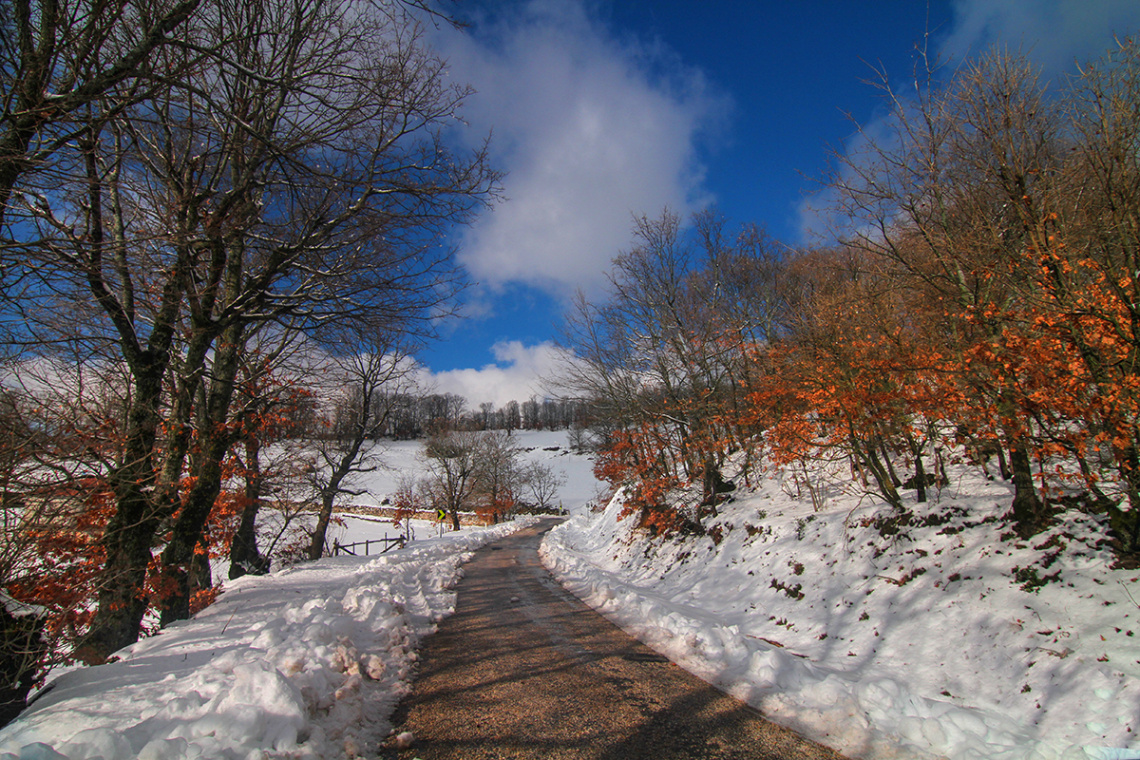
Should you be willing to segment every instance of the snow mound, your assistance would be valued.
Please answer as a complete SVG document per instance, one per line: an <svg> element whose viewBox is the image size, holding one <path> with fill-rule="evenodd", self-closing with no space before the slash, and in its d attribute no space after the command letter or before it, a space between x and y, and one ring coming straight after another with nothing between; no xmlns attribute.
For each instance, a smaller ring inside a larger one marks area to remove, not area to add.
<svg viewBox="0 0 1140 760"><path fill-rule="evenodd" d="M194 617L119 652L115 663L63 673L20 718L0 732L0 760L268 760L281 757L302 760L370 756L391 730L389 718L398 701L407 694L418 641L455 609L454 585L462 575L461 565L478 547L534 522L530 519L416 542L401 550L370 558L332 558L297 566L263 577L245 577L228 584L216 603Z"/></svg>

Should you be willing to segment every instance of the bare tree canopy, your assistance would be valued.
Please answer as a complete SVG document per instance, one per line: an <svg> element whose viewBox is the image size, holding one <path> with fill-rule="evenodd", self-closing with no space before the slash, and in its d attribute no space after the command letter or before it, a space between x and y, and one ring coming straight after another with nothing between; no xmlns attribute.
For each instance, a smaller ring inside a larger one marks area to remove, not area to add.
<svg viewBox="0 0 1140 760"><path fill-rule="evenodd" d="M145 583L156 587L163 623L188 615L192 565L225 479L225 462L240 435L233 404L248 346L264 331L302 331L317 337L355 325L356 334L375 334L394 344L429 335L433 319L446 312L462 281L445 236L453 225L467 223L494 195L497 178L482 150L456 154L446 138L469 91L446 81L443 62L425 46L421 25L425 3L330 0L226 2L200 0L168 4L4 4L0 36L6 87L0 175L5 231L2 272L7 336L27 354L66 350L79 360L122 368L122 406L100 444L113 504L100 540L106 558L84 655L96 661L135 639L148 601ZM146 579L155 546L163 544L157 579ZM355 344L338 349L347 357L364 350Z"/></svg>

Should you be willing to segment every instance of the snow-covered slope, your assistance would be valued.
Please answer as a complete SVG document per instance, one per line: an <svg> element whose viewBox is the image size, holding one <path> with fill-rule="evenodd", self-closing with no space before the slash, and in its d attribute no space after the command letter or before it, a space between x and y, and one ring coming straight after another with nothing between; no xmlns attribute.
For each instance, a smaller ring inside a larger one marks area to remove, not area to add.
<svg viewBox="0 0 1140 760"><path fill-rule="evenodd" d="M1112 570L1113 556L1099 544L1105 530L1095 519L1075 511L1064 514L1056 527L1024 544L1011 539L999 518L1011 500L1007 487L968 473L926 505L910 504L914 517L907 525L884 520L888 508L833 491L817 513L807 498L793 498L774 477L757 490L725 504L708 537L655 541L633 530L633 519L620 520L621 496L599 513L582 512L548 536L543 550L546 563L571 590L673 660L757 706L768 715L856 758L945 757L956 759L1140 758L1140 570Z"/></svg>

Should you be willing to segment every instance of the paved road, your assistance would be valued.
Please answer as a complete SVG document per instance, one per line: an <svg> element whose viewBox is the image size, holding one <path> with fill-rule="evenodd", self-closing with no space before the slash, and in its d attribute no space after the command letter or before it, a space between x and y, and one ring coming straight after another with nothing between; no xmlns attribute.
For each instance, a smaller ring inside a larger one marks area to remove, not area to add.
<svg viewBox="0 0 1140 760"><path fill-rule="evenodd" d="M414 692L394 716L399 731L412 730L417 740L409 750L385 749L389 760L471 760L515 758L621 760L685 758L842 760L841 756L766 721L748 706L714 689L648 649L566 592L541 565L536 548L550 522L512 536L477 552L458 588L457 612L441 624L439 632L425 641Z"/></svg>

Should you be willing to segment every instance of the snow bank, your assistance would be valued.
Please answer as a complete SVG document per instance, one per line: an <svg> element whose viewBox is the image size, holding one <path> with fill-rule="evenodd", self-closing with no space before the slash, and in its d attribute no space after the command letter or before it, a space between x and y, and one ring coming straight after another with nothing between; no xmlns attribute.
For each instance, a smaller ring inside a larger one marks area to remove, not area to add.
<svg viewBox="0 0 1140 760"><path fill-rule="evenodd" d="M721 536L672 542L650 540L619 519L620 495L601 514L579 514L547 536L542 548L543 560L568 589L673 661L753 705L777 721L855 758L951 758L955 760L1067 760L1140 758L1140 658L1137 571L1110 570L1111 556L1098 545L1104 528L1082 513L1065 514L1059 527L1024 544L999 539L1001 503L1009 503L1004 485L977 479L932 505L911 505L922 519L893 533L875 520L881 509L837 497L819 514L783 492L775 481L725 507L713 528Z"/></svg>
<svg viewBox="0 0 1140 760"><path fill-rule="evenodd" d="M198 615L118 653L116 663L64 673L18 720L0 732L0 760L193 760L243 760L349 758L373 753L390 730L389 716L406 692L418 641L454 610L455 593L450 590L462 575L460 566L476 548L533 522L526 520L416 542L401 550L370 558L329 558L261 577L245 577L228 584L216 603Z"/></svg>

